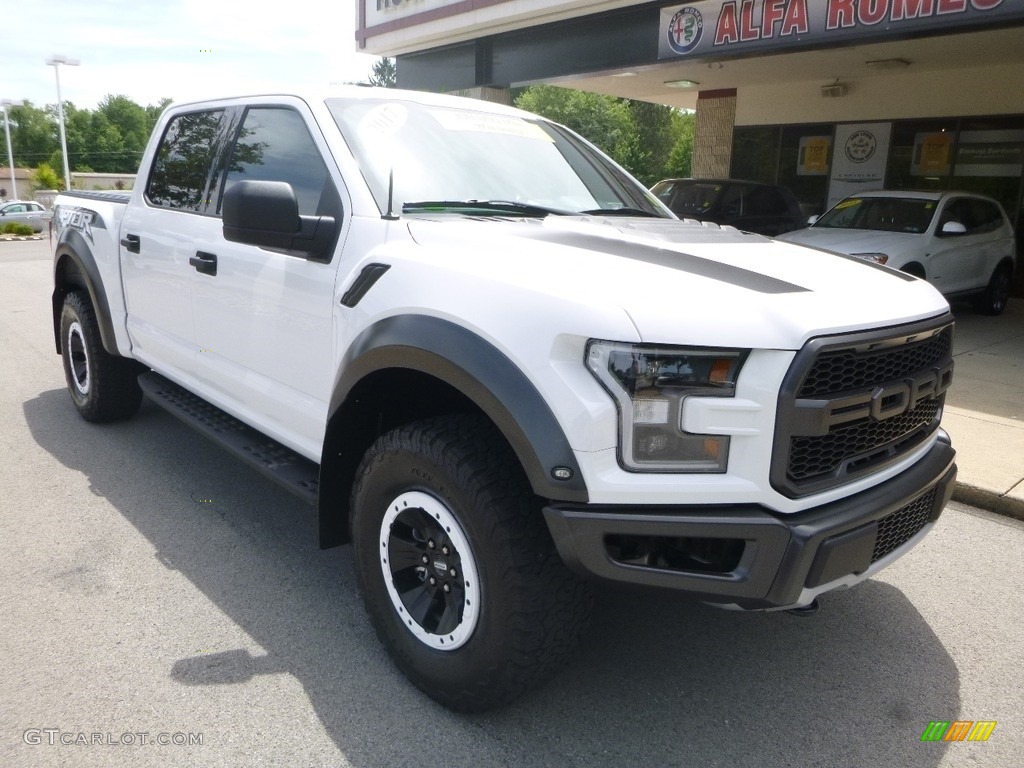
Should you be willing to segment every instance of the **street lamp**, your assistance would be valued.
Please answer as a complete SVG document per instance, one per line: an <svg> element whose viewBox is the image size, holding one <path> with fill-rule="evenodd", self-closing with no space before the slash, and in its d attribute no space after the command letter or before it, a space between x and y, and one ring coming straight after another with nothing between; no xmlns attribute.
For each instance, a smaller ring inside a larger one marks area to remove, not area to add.
<svg viewBox="0 0 1024 768"><path fill-rule="evenodd" d="M81 62L77 59L73 59L63 56L55 55L46 60L47 65L54 66L56 78L57 92L57 101L60 135L63 158L65 185L66 191L71 189L70 180L70 174L66 141L64 117L59 74L59 66L62 64L68 66L78 66Z"/></svg>
<svg viewBox="0 0 1024 768"><path fill-rule="evenodd" d="M3 99L0 103L3 107L7 150L9 163L12 188L12 199L17 200L18 196L17 192L11 139L9 127L9 115L8 108L15 103L8 99Z"/></svg>

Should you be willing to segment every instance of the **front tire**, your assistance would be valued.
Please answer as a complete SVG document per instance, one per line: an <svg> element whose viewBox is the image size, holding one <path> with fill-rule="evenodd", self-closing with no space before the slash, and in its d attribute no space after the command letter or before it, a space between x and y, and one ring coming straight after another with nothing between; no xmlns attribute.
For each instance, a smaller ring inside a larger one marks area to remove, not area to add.
<svg viewBox="0 0 1024 768"><path fill-rule="evenodd" d="M975 309L978 313L993 316L1001 314L1006 307L1010 294L1011 287L1012 269L1008 264L1001 264L995 270L985 290L975 301Z"/></svg>
<svg viewBox="0 0 1024 768"><path fill-rule="evenodd" d="M590 590L567 571L556 552L534 496L510 448L485 419L472 416L450 416L407 425L382 436L368 452L358 472L352 498L355 564L366 607L376 631L395 663L417 687L444 706L461 711L477 712L506 704L551 675L568 660L591 608Z"/></svg>
<svg viewBox="0 0 1024 768"><path fill-rule="evenodd" d="M88 421L99 423L127 419L137 411L141 402L142 392L137 380L139 368L133 361L111 355L103 348L94 308L84 292L76 291L66 294L61 314L60 333L64 373L72 402L82 417Z"/></svg>

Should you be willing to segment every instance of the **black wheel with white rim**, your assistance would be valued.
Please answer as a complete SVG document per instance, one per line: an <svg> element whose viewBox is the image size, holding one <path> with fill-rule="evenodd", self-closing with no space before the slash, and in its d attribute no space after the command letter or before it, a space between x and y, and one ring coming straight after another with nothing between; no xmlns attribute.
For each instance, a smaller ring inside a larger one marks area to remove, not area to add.
<svg viewBox="0 0 1024 768"><path fill-rule="evenodd" d="M82 327L77 319L70 323L65 341L65 348L68 361L70 385L80 398L87 398L90 392L90 361Z"/></svg>
<svg viewBox="0 0 1024 768"><path fill-rule="evenodd" d="M1006 307L1011 291L1012 267L1007 263L1003 263L996 268L985 290L975 301L975 309L978 313L994 316L1001 314Z"/></svg>
<svg viewBox="0 0 1024 768"><path fill-rule="evenodd" d="M103 422L125 419L133 415L141 404L142 392L136 380L141 368L133 361L111 355L103 348L94 309L86 293L77 290L66 295L62 309L60 321L61 350L66 381L72 401L79 413L88 421Z"/></svg>
<svg viewBox="0 0 1024 768"><path fill-rule="evenodd" d="M393 501L383 519L380 530L382 575L394 608L415 637L427 646L440 650L454 650L465 644L476 628L480 598L478 574L469 543L458 521L444 503L431 495L418 491L407 491Z"/></svg>
<svg viewBox="0 0 1024 768"><path fill-rule="evenodd" d="M478 416L459 415L421 421L384 434L368 451L357 474L351 505L355 565L367 611L378 635L398 667L421 690L445 706L461 711L482 711L507 703L555 674L575 648L592 603L588 587L569 573L559 558L543 520L539 504L508 445L488 421Z"/></svg>

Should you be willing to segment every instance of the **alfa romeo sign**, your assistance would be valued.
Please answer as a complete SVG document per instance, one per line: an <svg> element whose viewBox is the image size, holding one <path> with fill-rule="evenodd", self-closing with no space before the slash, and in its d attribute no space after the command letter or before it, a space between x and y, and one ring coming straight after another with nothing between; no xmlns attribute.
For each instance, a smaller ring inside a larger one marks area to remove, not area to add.
<svg viewBox="0 0 1024 768"><path fill-rule="evenodd" d="M862 40L914 32L1003 23L1024 19L1024 3L1019 0L699 0L685 5L661 9L659 57L734 55L750 51L817 47L841 41Z"/></svg>

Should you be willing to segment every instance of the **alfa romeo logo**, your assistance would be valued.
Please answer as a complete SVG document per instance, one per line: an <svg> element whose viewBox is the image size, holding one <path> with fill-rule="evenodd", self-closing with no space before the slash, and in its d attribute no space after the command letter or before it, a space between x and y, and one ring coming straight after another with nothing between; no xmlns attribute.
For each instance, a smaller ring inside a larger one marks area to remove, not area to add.
<svg viewBox="0 0 1024 768"><path fill-rule="evenodd" d="M845 153L849 160L855 163L861 163L865 162L872 157L876 150L877 146L877 140L871 132L864 130L858 130L851 135L847 140L845 146Z"/></svg>
<svg viewBox="0 0 1024 768"><path fill-rule="evenodd" d="M677 54L684 54L692 50L699 44L703 29L703 22L701 14L695 7L684 7L673 16L668 26L667 34L669 47Z"/></svg>

